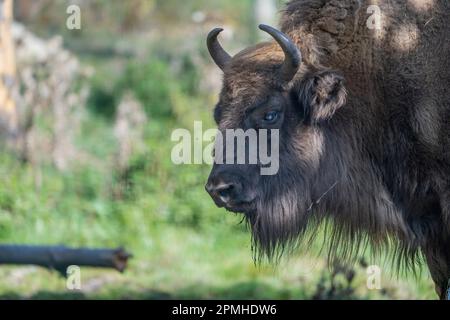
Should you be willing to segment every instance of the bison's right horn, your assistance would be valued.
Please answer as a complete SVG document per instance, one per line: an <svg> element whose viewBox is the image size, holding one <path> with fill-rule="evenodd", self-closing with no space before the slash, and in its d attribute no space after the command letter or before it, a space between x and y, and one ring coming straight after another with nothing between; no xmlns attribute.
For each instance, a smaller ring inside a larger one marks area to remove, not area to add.
<svg viewBox="0 0 450 320"><path fill-rule="evenodd" d="M301 63L301 54L299 50L292 40L286 35L280 31L279 31L274 28L267 25L262 24L258 26L262 30L268 33L275 39L282 49L285 55L285 59L281 70L281 74L284 81L288 82L292 80L299 68Z"/></svg>
<svg viewBox="0 0 450 320"><path fill-rule="evenodd" d="M207 46L210 54L214 61L217 65L222 71L231 59L231 57L222 47L217 39L217 35L224 30L221 28L216 28L211 31L210 32L207 37Z"/></svg>

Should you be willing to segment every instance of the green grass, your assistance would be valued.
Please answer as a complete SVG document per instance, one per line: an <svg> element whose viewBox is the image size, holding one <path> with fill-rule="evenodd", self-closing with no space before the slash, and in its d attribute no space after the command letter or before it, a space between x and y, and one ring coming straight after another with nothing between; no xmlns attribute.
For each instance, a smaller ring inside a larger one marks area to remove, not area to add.
<svg viewBox="0 0 450 320"><path fill-rule="evenodd" d="M149 228L148 237L128 244L127 248L133 251L135 255L125 273L121 274L109 270L81 269L82 291L71 291L65 288L65 280L56 273L33 267L1 267L0 276L3 280L0 286L0 298L33 298L40 299L53 298L70 299L74 298L105 299L160 299L173 298L190 299L195 298L206 299L210 298L231 299L311 299L317 291L320 277L329 274L322 259L306 255L291 258L281 263L278 267L267 265L255 266L251 259L248 234L235 227L233 217L226 217L222 228L199 231L187 228L158 225ZM352 298L365 299L414 299L435 298L429 280L425 278L419 280L398 281L383 273L382 283L384 291L370 291L365 286L364 269L357 269L357 277L353 284L355 291Z"/></svg>

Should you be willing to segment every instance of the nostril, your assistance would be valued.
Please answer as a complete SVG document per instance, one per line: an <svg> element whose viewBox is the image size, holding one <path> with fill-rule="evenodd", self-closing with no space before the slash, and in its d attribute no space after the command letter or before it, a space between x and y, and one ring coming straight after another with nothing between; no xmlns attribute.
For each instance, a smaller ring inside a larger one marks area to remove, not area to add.
<svg viewBox="0 0 450 320"><path fill-rule="evenodd" d="M206 184L205 188L210 195L219 207L230 205L242 196L241 193L242 187L240 183L238 182L211 181Z"/></svg>

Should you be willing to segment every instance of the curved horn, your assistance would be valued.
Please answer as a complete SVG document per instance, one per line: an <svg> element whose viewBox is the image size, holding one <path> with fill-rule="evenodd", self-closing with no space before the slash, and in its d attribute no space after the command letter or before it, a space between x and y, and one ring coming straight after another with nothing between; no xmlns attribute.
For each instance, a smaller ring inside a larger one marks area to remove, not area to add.
<svg viewBox="0 0 450 320"><path fill-rule="evenodd" d="M209 32L209 33L207 37L207 46L210 54L214 61L217 65L222 71L231 59L231 57L222 47L217 39L217 36L224 30L221 28L216 28Z"/></svg>
<svg viewBox="0 0 450 320"><path fill-rule="evenodd" d="M281 71L282 76L284 81L289 82L295 75L297 71L300 66L302 60L301 53L297 47L291 39L285 34L268 25L260 24L259 28L269 34L275 39L282 49L285 55L285 59Z"/></svg>

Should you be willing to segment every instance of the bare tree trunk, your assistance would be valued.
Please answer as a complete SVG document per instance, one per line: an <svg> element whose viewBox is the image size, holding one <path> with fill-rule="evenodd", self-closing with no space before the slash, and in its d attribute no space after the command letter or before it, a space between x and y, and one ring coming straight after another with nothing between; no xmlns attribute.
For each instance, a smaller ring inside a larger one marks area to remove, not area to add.
<svg viewBox="0 0 450 320"><path fill-rule="evenodd" d="M12 0L0 0L0 129L3 129L7 134L11 134L16 129L17 123L16 106L13 93L16 72L16 68L14 48L14 44L11 33L11 25L13 18L13 4Z"/></svg>
<svg viewBox="0 0 450 320"><path fill-rule="evenodd" d="M38 246L16 245L0 245L0 265L4 264L15 265L36 265L58 271L65 276L67 268L72 265L109 268L115 269L121 272L125 270L128 260L132 255L122 248L112 249L108 249L68 248L64 246Z"/></svg>

